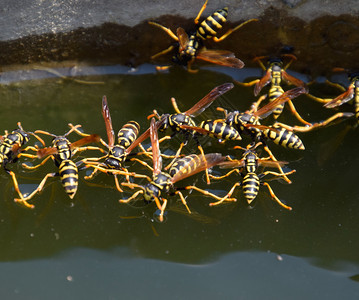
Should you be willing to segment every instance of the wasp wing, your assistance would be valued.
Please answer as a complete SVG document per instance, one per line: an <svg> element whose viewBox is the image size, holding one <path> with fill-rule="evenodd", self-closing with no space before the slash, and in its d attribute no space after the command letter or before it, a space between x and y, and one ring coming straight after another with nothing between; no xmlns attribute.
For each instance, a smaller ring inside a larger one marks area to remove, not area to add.
<svg viewBox="0 0 359 300"><path fill-rule="evenodd" d="M179 50L179 52L183 51L187 46L189 42L189 38L187 34L183 28L179 27L178 29L177 27L177 35L180 47Z"/></svg>
<svg viewBox="0 0 359 300"><path fill-rule="evenodd" d="M292 89L285 92L280 96L275 99L274 101L270 102L252 114L256 117L263 118L264 118L271 114L272 112L277 106L297 97L300 95L308 92L307 87L298 87Z"/></svg>
<svg viewBox="0 0 359 300"><path fill-rule="evenodd" d="M235 57L234 53L231 52L226 50L210 50L203 48L198 52L198 53L196 57L198 59L210 62L219 65L240 69L244 67L244 63L239 59Z"/></svg>
<svg viewBox="0 0 359 300"><path fill-rule="evenodd" d="M92 134L90 135L85 137L79 140L74 142L75 143L71 143L70 147L71 149L75 149L75 148L83 146L83 145L95 142L99 142L101 138L100 137L100 136L96 134Z"/></svg>
<svg viewBox="0 0 359 300"><path fill-rule="evenodd" d="M298 87L303 87L307 85L301 80L289 74L284 70L282 68L281 74L282 78L289 83L290 83Z"/></svg>
<svg viewBox="0 0 359 300"><path fill-rule="evenodd" d="M354 89L351 85L345 92L340 95L324 105L324 107L329 108L333 108L341 105L353 99L354 95Z"/></svg>
<svg viewBox="0 0 359 300"><path fill-rule="evenodd" d="M196 103L193 107L183 113L194 117L198 115L204 111L207 107L209 107L216 98L222 95L234 87L234 83L225 83L212 89L208 94Z"/></svg>
<svg viewBox="0 0 359 300"><path fill-rule="evenodd" d="M112 126L112 122L106 96L103 96L102 101L102 115L104 119L105 123L106 130L108 138L108 145L111 149L114 145L114 131Z"/></svg>
<svg viewBox="0 0 359 300"><path fill-rule="evenodd" d="M149 136L150 138L150 128L149 128L137 138L126 150L126 153L127 155L141 143L147 139ZM163 115L160 120L156 122L156 130L162 126L165 121L165 117Z"/></svg>
<svg viewBox="0 0 359 300"><path fill-rule="evenodd" d="M156 125L156 122L154 118L151 119L150 130L150 136L152 149L153 165L153 175L157 175L161 172L162 166L162 158L160 154L160 151L158 137L158 133Z"/></svg>
<svg viewBox="0 0 359 300"><path fill-rule="evenodd" d="M58 153L58 151L56 147L44 147L46 148L42 148L37 151L37 154L38 158L42 158L49 155L53 155Z"/></svg>
<svg viewBox="0 0 359 300"><path fill-rule="evenodd" d="M255 84L254 91L254 95L257 96L259 94L263 87L267 85L271 80L271 71L269 70L267 70L264 76Z"/></svg>

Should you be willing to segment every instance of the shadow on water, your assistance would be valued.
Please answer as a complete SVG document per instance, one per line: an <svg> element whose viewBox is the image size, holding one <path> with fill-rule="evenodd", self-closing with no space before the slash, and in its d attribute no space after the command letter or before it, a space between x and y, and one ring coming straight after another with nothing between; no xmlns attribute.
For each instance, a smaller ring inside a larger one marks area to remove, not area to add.
<svg viewBox="0 0 359 300"><path fill-rule="evenodd" d="M91 181L85 181L81 172L79 189L72 203L66 195L57 178L51 179L42 193L34 198L35 210L28 210L12 202L15 196L11 181L3 171L0 176L3 200L0 204L0 235L2 242L0 261L15 262L58 259L59 255L80 248L100 250L116 255L139 259L137 264L146 264L142 259L151 259L191 265L210 265L215 270L216 263L226 258L229 269L220 271L234 277L238 269L230 269L240 254L243 268L247 268L257 252L278 254L277 260L293 256L302 258L314 265L339 272L349 271L345 278L359 274L358 233L359 196L357 186L358 146L357 129L351 130L352 119L332 126L300 135L306 147L306 151L289 150L270 144L272 150L279 160L290 161L289 167L297 171L290 186L274 180L270 183L277 196L293 207L293 212L285 211L272 201L268 192L262 188L252 209L247 206L240 190L235 194L239 202L215 207L207 206L211 199L192 192L187 199L193 215L188 215L179 201L172 199L164 223L156 222L154 205L145 206L141 200L132 205L118 204L122 195L115 190L113 177L101 174ZM86 133L97 133L106 139L106 134L100 110L102 96L107 95L115 132L128 120L138 120L143 132L148 126L147 117L155 107L160 113L174 112L169 99L175 96L181 110L186 110L216 86L234 79L241 80L260 74L259 69L250 69L224 74L220 67L201 71L201 76L190 74L178 67L165 74L155 74L153 66L145 65L136 70L115 66L106 69L102 67L79 70L80 77L73 77L92 84L71 80L71 69L45 70L34 70L23 73L2 74L1 99L0 109L3 129L12 130L20 120L25 130L43 129L56 134L63 134L68 130L67 123L81 124ZM252 89L237 86L215 102L197 120L218 116L215 106L246 110L254 100ZM24 171L18 163L9 167L17 173L22 190L31 191L47 172L54 172L55 167L50 162L35 172ZM332 111L321 109L321 105L303 96L295 100L296 107L308 120L317 121L331 115ZM222 145L209 139L204 139L205 152L233 153L233 142ZM217 194L225 194L238 178L234 176L210 186ZM177 183L181 186L195 182L199 186L206 189L203 174ZM264 260L261 266L268 275L274 266ZM179 138L165 144L161 150L179 144ZM311 91L320 91L320 84L311 86ZM281 121L291 120L287 110ZM101 260L101 255L94 251L91 255ZM71 141L78 139L77 134L70 134ZM23 81L14 80L20 74ZM87 249L78 255L86 255ZM343 109L352 109L348 104Z"/></svg>

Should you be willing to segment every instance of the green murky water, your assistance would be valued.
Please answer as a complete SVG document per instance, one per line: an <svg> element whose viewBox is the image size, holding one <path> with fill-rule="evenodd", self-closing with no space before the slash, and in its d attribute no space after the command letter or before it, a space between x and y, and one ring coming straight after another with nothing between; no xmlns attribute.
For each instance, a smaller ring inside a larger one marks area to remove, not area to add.
<svg viewBox="0 0 359 300"><path fill-rule="evenodd" d="M0 252L1 278L0 296L4 299L118 299L122 298L151 299L165 298L250 299L316 299L320 297L328 299L356 299L359 295L358 275L359 271L358 237L359 191L357 186L358 158L356 153L358 148L357 129L352 129L353 119L332 126L300 135L306 147L305 151L287 150L270 143L271 149L279 160L290 161L289 168L296 169L291 186L278 181L269 182L277 196L294 208L291 212L284 210L273 201L265 188L261 189L253 208L249 209L240 190L236 194L238 202L215 207L207 206L213 200L192 192L186 200L194 214L188 215L179 201L171 199L165 222L160 224L153 215L156 209L153 204L146 206L140 200L133 206L117 203L122 195L114 189L113 177L101 174L91 181L83 180L84 172L80 173L79 189L73 201L67 197L57 178L50 179L43 192L34 198L35 210L26 209L13 202L15 195L10 178L1 171L0 232L2 243ZM149 127L146 117L155 108L161 113L174 111L169 98L175 97L181 110L185 111L217 85L237 79L243 80L249 76L260 76L260 71L251 69L221 73L222 69L212 68L192 75L177 67L167 74L154 74L152 66L144 66L134 72L117 66L107 69L91 69L83 72L108 74L77 78L98 83L85 84L57 77L35 80L15 81L51 74L39 71L3 75L0 93L1 128L11 130L16 128L16 122L21 121L25 130L33 131L39 128L59 135L68 131L68 123L81 124L86 133L97 133L107 139L101 113L101 97L107 95L115 131L129 120L139 121L142 131ZM199 121L221 115L214 108L220 106L230 109L246 110L254 100L252 88L236 87L218 100L196 119ZM10 166L18 175L21 191L32 191L47 172L55 172L55 167L50 162L35 172L24 171L18 164ZM307 120L318 121L334 113L302 95L293 103ZM235 143L220 144L208 138L202 140L206 152L236 153L231 150ZM224 195L238 178L234 176L209 186L210 190ZM180 187L195 182L200 187L207 188L200 174L178 183ZM311 86L312 93L320 96L324 89L321 84ZM181 142L177 138L160 147L162 151ZM294 120L286 110L281 120L289 123ZM190 153L196 144L190 144L184 153ZM71 133L70 140L75 141L78 137ZM98 156L96 152L87 152L88 156ZM331 97L339 93L330 90ZM349 104L340 109L350 110Z"/></svg>

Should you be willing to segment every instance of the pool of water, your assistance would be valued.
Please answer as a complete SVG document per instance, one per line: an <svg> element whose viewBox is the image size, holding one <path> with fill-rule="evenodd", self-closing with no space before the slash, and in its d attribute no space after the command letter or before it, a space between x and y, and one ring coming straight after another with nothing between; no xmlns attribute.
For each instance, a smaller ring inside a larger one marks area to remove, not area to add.
<svg viewBox="0 0 359 300"><path fill-rule="evenodd" d="M0 296L4 299L117 299L121 298L152 299L158 298L257 299L316 299L320 297L328 299L357 299L359 295L359 243L357 237L359 226L359 192L357 187L358 143L355 120L347 120L319 130L298 134L306 146L306 151L288 150L273 144L269 145L278 159L288 161L290 169L295 169L291 185L276 180L270 183L277 196L294 209L286 211L272 201L267 190L262 187L253 207L248 207L240 189L235 194L239 201L214 207L207 205L214 200L192 191L186 199L193 213L189 215L177 199L171 199L163 224L157 221L155 204L145 205L141 200L132 205L120 204L118 200L131 194L122 195L115 189L113 177L101 174L91 181L84 180L85 171L80 173L79 189L73 201L68 198L57 178L50 179L43 192L32 199L36 209L30 210L15 203L12 182L5 172L1 172L0 235L3 243L0 251L1 279ZM160 113L173 112L170 98L175 97L181 110L185 111L216 86L234 80L248 80L262 75L259 69L230 70L214 67L203 69L197 74L190 74L180 68L174 68L167 73L156 73L153 65L144 65L135 70L120 66L50 69L38 68L1 74L0 105L2 130L14 130L19 120L27 131L41 129L60 135L68 131L67 123L80 124L86 133L96 133L107 139L101 112L102 95L107 95L115 132L130 120L137 120L141 126L141 132L148 128L149 122L146 117L156 108ZM236 85L232 90L216 100L204 113L197 117L198 121L220 116L217 105L228 109L247 110L254 100L252 88ZM18 163L8 167L17 174L21 190L27 192L33 190L46 173L57 170L50 161L34 172L25 171ZM334 114L307 97L301 96L293 102L305 119L315 122ZM202 173L178 183L178 187L194 183L219 195L224 195L238 178L234 176L206 187ZM231 150L236 143L220 144L208 137L201 140L206 152L239 153ZM313 84L309 87L313 94L328 97L338 95L337 91L325 88L324 84ZM177 137L161 145L161 151L175 151L181 139ZM295 121L286 109L280 119L289 125ZM196 146L193 142L183 151L190 154ZM80 155L95 156L100 154L91 151ZM75 133L68 136L73 142L79 138ZM351 105L344 105L339 109L350 111ZM307 81L304 75L291 73Z"/></svg>

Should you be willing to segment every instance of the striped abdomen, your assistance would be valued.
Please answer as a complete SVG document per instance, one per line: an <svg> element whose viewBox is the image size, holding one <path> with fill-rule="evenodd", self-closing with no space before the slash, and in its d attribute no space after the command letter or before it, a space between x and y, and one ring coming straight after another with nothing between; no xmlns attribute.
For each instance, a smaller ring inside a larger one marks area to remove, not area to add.
<svg viewBox="0 0 359 300"><path fill-rule="evenodd" d="M176 160L172 165L169 171L170 176L172 177L180 173L181 174L182 174L184 178L186 174L192 172L193 170L198 168L202 161L199 155L192 154Z"/></svg>
<svg viewBox="0 0 359 300"><path fill-rule="evenodd" d="M355 87L354 94L354 106L355 116L358 121L359 121L359 87Z"/></svg>
<svg viewBox="0 0 359 300"><path fill-rule="evenodd" d="M224 8L219 10L215 12L200 23L199 27L196 33L197 37L203 40L212 38L212 37L216 36L217 32L221 29L224 23L226 22L228 13L228 8L226 7Z"/></svg>
<svg viewBox="0 0 359 300"><path fill-rule="evenodd" d="M298 136L292 132L282 127L273 125L275 126L271 127L275 129L274 130L268 129L263 130L265 137L273 141L273 142L286 148L296 149L300 150L304 150L305 148L302 142Z"/></svg>
<svg viewBox="0 0 359 300"><path fill-rule="evenodd" d="M118 135L118 143L120 146L129 147L136 139L139 132L140 126L136 121L130 121L127 123L119 130Z"/></svg>
<svg viewBox="0 0 359 300"><path fill-rule="evenodd" d="M241 140L241 137L239 133L234 127L229 125L225 122L220 120L206 120L208 121L204 121L198 126L210 132L208 135L212 137L217 138L223 140Z"/></svg>
<svg viewBox="0 0 359 300"><path fill-rule="evenodd" d="M243 187L243 193L249 205L254 199L255 199L258 193L259 189L260 181L256 173L249 173L245 175L245 176L242 183Z"/></svg>
<svg viewBox="0 0 359 300"><path fill-rule="evenodd" d="M59 173L61 180L61 182L66 192L72 200L75 195L78 187L78 169L76 165L73 161L69 160L63 160L60 165L59 168Z"/></svg>
<svg viewBox="0 0 359 300"><path fill-rule="evenodd" d="M0 146L0 166L5 160L6 162L5 163L10 160L12 159L12 155L14 154L12 150L14 145L16 144L20 147L24 145L29 139L28 135L23 131L21 130L14 130L13 132L5 137Z"/></svg>
<svg viewBox="0 0 359 300"><path fill-rule="evenodd" d="M272 75L271 86L268 93L270 103L271 102L273 101L284 93L284 91L280 85L281 83L281 72L279 71L272 71ZM278 118L282 112L284 107L284 103L279 105L272 112L274 119Z"/></svg>

